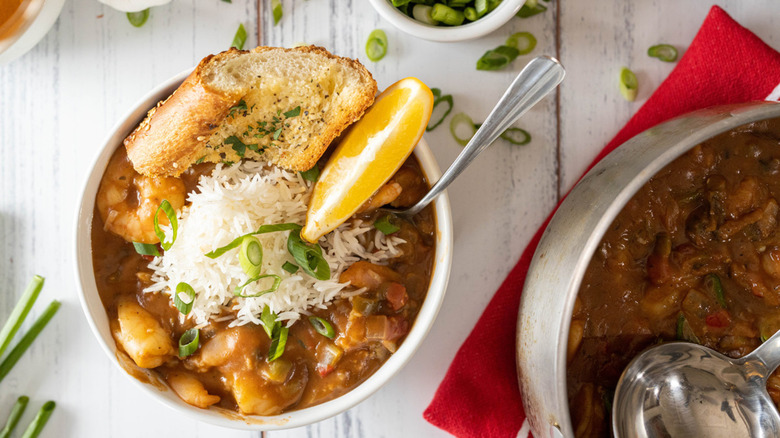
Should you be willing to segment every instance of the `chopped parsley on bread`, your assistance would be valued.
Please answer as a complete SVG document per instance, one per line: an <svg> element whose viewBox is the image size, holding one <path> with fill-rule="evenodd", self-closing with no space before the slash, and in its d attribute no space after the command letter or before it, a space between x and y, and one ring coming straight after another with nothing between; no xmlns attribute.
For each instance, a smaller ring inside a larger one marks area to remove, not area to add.
<svg viewBox="0 0 780 438"><path fill-rule="evenodd" d="M193 164L203 162L235 162L243 158L266 161L289 170L304 171L312 168L328 146L345 128L358 119L373 102L378 87L370 73L356 60L338 57L319 47L310 46L290 49L261 47L248 51L230 50L204 58L174 93L150 111L145 119L124 141L130 159L138 172L147 175L178 176Z"/></svg>

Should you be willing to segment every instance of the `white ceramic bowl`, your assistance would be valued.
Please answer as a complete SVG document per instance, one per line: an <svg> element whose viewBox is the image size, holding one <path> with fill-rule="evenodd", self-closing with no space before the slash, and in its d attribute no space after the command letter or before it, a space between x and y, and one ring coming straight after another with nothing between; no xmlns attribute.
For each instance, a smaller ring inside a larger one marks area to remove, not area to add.
<svg viewBox="0 0 780 438"><path fill-rule="evenodd" d="M358 404L385 384L407 363L420 345L431 327L443 300L451 267L453 240L450 205L445 192L434 201L437 229L434 268L428 293L411 330L400 347L371 377L349 392L335 399L313 407L269 417L245 416L218 408L200 409L185 403L153 374L146 372L146 378L158 384L144 383L123 371L142 391L176 411L199 420L226 427L255 430L277 430L307 425L336 415ZM113 152L153 106L171 94L190 72L186 71L176 76L155 89L140 101L114 128L101 148L86 179L76 214L75 247L75 266L79 289L79 297L88 322L99 343L111 361L124 370L129 364L120 362L115 343L110 332L108 319L97 290L93 270L90 232L95 198L102 175ZM415 153L429 181L434 181L440 177L440 171L431 150L423 139L415 148Z"/></svg>
<svg viewBox="0 0 780 438"><path fill-rule="evenodd" d="M510 20L524 4L526 0L505 0L491 12L474 22L458 26L435 26L420 22L404 14L394 7L390 0L369 0L376 11L385 19L400 30L416 37L432 41L443 42L453 42L469 40L483 36L496 30Z"/></svg>
<svg viewBox="0 0 780 438"><path fill-rule="evenodd" d="M5 25L0 31L0 65L7 63L21 56L31 49L46 35L57 19L66 0L29 0L20 7L21 17L12 30L8 28L6 33Z"/></svg>

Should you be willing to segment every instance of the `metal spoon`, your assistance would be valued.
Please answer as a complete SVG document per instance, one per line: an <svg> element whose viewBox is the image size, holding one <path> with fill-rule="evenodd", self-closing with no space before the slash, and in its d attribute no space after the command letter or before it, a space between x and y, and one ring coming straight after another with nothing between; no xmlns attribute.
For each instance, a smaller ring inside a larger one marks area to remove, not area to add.
<svg viewBox="0 0 780 438"><path fill-rule="evenodd" d="M528 110L553 90L563 80L565 73L564 69L556 59L546 56L541 56L530 61L511 84L484 122L471 139L460 154L442 176L422 199L413 206L403 209L381 208L396 214L410 216L418 213L450 185L450 184L475 158Z"/></svg>
<svg viewBox="0 0 780 438"><path fill-rule="evenodd" d="M780 364L780 332L778 332L751 353L739 359L733 359L697 344L679 342L660 345L647 350L635 358L624 371L617 386L613 406L613 428L616 437L699 437L714 438L761 437L780 437L780 416L766 389L767 378Z"/></svg>

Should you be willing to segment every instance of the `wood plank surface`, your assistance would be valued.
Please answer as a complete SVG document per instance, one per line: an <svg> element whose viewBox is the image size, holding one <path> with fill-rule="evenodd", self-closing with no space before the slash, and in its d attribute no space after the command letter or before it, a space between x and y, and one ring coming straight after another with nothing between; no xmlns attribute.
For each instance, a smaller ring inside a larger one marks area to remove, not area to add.
<svg viewBox="0 0 780 438"><path fill-rule="evenodd" d="M332 419L302 428L264 434L271 438L382 437L448 436L421 418L457 349L537 228L599 150L634 113L675 66L646 57L647 46L665 41L685 50L709 9L710 3L652 0L639 2L552 0L546 13L524 20L515 18L491 35L464 43L437 43L422 41L401 33L380 17L366 0L283 0L284 18L274 27L269 0L180 0L152 9L148 24L140 28L131 27L123 14L92 0L69 0L51 32L30 53L0 69L0 317L9 311L34 273L47 276L47 283L33 317L54 297L64 303L59 315L0 386L0 419L21 393L32 396L26 423L44 400L55 399L59 405L43 437L208 437L260 437L261 433L229 430L195 422L177 414L140 392L122 371L114 368L100 349L86 323L77 298L73 262L73 220L83 180L110 129L134 103L160 82L196 64L203 56L228 48L239 22L247 26L249 48L261 40L268 45L318 44L342 56L357 58L372 71L381 89L404 77L413 75L455 97L454 113L465 112L476 121L482 121L516 74L533 55L557 55L569 72L559 94L545 99L517 124L532 133L533 141L522 148L497 141L449 189L455 230L455 254L447 297L435 324L418 353L390 383L360 405ZM717 3L775 48L780 48L780 7L776 0L730 0ZM477 72L474 63L485 51L501 44L509 34L520 31L531 31L539 41L536 49L500 72ZM426 136L442 168L448 166L461 150L448 131L447 122ZM641 85L637 102L624 102L617 89L617 72L624 64L636 71ZM364 48L368 34L377 27L386 31L390 46L387 56L376 64L366 59Z"/></svg>

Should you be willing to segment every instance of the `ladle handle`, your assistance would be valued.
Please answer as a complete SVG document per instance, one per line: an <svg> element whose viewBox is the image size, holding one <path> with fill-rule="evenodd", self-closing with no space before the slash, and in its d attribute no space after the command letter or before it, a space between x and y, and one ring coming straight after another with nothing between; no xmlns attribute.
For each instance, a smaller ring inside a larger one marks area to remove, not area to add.
<svg viewBox="0 0 780 438"><path fill-rule="evenodd" d="M416 204L407 210L407 214L414 214L426 206L439 194L485 149L528 110L553 90L563 80L565 73L564 69L556 59L546 56L534 57L518 75L493 109L485 121L476 132L460 154L426 195Z"/></svg>
<svg viewBox="0 0 780 438"><path fill-rule="evenodd" d="M744 357L743 360L747 361L760 360L767 368L766 378L780 365L780 331L778 331L758 347L752 352Z"/></svg>

